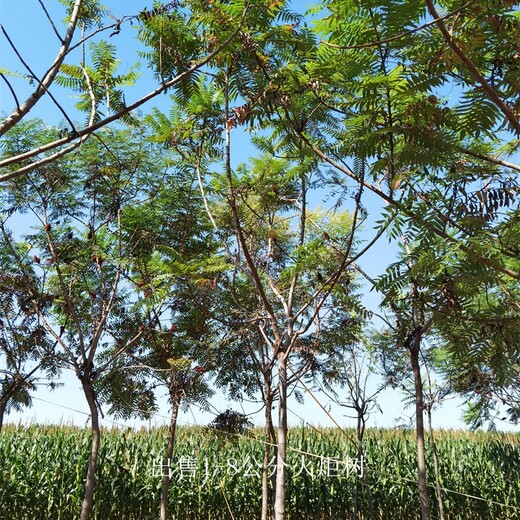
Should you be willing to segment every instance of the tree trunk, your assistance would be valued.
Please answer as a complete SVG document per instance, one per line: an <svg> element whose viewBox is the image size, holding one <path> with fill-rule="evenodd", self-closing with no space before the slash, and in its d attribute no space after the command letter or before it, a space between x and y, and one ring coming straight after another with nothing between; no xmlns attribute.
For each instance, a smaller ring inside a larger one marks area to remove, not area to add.
<svg viewBox="0 0 520 520"><path fill-rule="evenodd" d="M417 455L418 477L418 485L421 515L421 520L431 520L430 508L428 494L425 453L424 416L423 391L423 387L420 369L419 355L420 351L421 336L418 330L414 336L413 344L409 350L414 380L415 390L416 418L416 433Z"/></svg>
<svg viewBox="0 0 520 520"><path fill-rule="evenodd" d="M271 501L271 516L273 519L274 509L274 505L276 498L276 461L278 456L277 439L277 434L274 425L272 421L272 413L271 415L270 431L271 437L271 443L273 450L272 451L275 463L275 469L272 473L270 480L271 480L271 488L272 492Z"/></svg>
<svg viewBox="0 0 520 520"><path fill-rule="evenodd" d="M359 478L357 473L355 478L354 501L354 506L352 518L354 520L356 520L358 516L359 504ZM358 445L357 454L356 456L359 460L360 455L363 451L362 446L362 438L363 438L361 418L358 415L357 422L357 428L356 428Z"/></svg>
<svg viewBox="0 0 520 520"><path fill-rule="evenodd" d="M95 476L100 443L99 413L96 402L94 388L93 390L92 382L88 377L81 380L86 399L90 410L91 420L91 432L92 436L90 457L89 457L85 488L80 520L88 520L93 506L93 498L95 486Z"/></svg>
<svg viewBox="0 0 520 520"><path fill-rule="evenodd" d="M1 400L0 403L0 432L2 431L4 416L6 411L7 405L7 401Z"/></svg>
<svg viewBox="0 0 520 520"><path fill-rule="evenodd" d="M440 473L438 459L438 455L432 425L432 418L431 407L428 407L427 410L428 424L431 443L433 457L435 476L435 486L436 490L439 509L439 520L445 520L445 514L440 478Z"/></svg>
<svg viewBox="0 0 520 520"><path fill-rule="evenodd" d="M374 505L370 485L368 475L369 470L366 464L363 468L363 480L365 488L367 498L369 514L369 520L374 520L375 516ZM363 461L364 459L364 449L363 451Z"/></svg>
<svg viewBox="0 0 520 520"><path fill-rule="evenodd" d="M172 408L168 433L166 454L165 454L167 468L163 466L162 475L162 489L161 494L160 517L161 520L167 520L168 516L169 500L169 493L170 477L169 468L173 452L177 420L180 403L180 399L176 398L172 400Z"/></svg>
<svg viewBox="0 0 520 520"><path fill-rule="evenodd" d="M358 416L357 425L357 440L358 444L357 449L357 457L358 461L363 461L362 472L363 472L362 476L368 508L368 516L369 520L374 520L374 509L372 496L368 476L368 468L364 463L364 448L363 444L366 425L366 421L362 416ZM354 514L353 518L357 518L358 510L358 493L359 477L356 475L355 501Z"/></svg>
<svg viewBox="0 0 520 520"><path fill-rule="evenodd" d="M280 352L278 356L279 386L279 417L277 447L277 458L275 496L274 513L275 511L275 520L285 520L285 505L286 483L286 443L288 427L287 426L287 361L285 352Z"/></svg>
<svg viewBox="0 0 520 520"><path fill-rule="evenodd" d="M272 451L271 446L272 413L272 395L271 390L267 388L267 384L266 382L265 395L265 416L264 439L264 452L262 470L262 501L261 520L268 520L270 515L269 514L269 464Z"/></svg>

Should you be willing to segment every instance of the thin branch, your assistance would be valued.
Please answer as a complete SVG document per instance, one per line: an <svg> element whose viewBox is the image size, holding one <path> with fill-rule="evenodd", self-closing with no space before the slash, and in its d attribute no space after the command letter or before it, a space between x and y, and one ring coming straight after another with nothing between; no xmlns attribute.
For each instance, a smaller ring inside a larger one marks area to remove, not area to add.
<svg viewBox="0 0 520 520"><path fill-rule="evenodd" d="M50 233L51 225L47 217L47 209L43 203L42 208L42 217L47 243L52 260L55 264L56 277L65 302L65 308L70 314L76 328L76 332L78 336L78 340L80 351L84 361L86 361L85 354L85 339L82 326L73 300L65 282L65 278L58 263L58 254L56 250L54 241Z"/></svg>
<svg viewBox="0 0 520 520"><path fill-rule="evenodd" d="M352 257L350 257L355 232L361 194L363 186L360 184L360 189L356 198L357 203L353 219L352 228L348 243L345 252L340 251L337 247L333 245L334 250L342 255L343 259L338 269L325 282L309 299L299 310L295 318L296 319L304 312L319 295L325 286L330 285L330 287L324 294L321 301L317 306L312 316L308 321L306 326L298 331L299 336L307 331L331 292L333 287L337 282L342 273L351 265L355 265L355 261L366 253L376 242L383 234L387 226L383 226L376 234L371 241L368 242L366 246Z"/></svg>
<svg viewBox="0 0 520 520"><path fill-rule="evenodd" d="M276 339L275 341L276 345L280 345L282 336L279 329L274 309L266 293L258 272L257 268L247 245L239 215L236 198L236 191L233 184L230 157L230 135L229 112L229 92L228 77L226 74L225 97L225 135L226 139L225 152L225 169L229 191L228 201L232 212L236 235L243 253L255 287L263 307L269 316L272 329Z"/></svg>
<svg viewBox="0 0 520 520"><path fill-rule="evenodd" d="M75 44L70 46L65 55L69 54L79 47L83 45L89 40L98 34L107 31L111 29L115 29L118 26L122 26L120 25L137 17L135 16L128 16L115 23L101 27L93 31L86 36L82 36L82 38Z"/></svg>
<svg viewBox="0 0 520 520"><path fill-rule="evenodd" d="M80 371L80 366L76 359L74 354L63 340L61 337L47 321L45 317L42 313L38 311L38 316L40 320L44 327L47 331L55 340L56 344L59 344L68 357L68 359L62 361L73 366L75 371Z"/></svg>
<svg viewBox="0 0 520 520"><path fill-rule="evenodd" d="M0 75L4 81L7 85L15 101L17 108L19 108L20 104L13 87L12 86L7 78L6 78L4 73L0 73Z"/></svg>
<svg viewBox="0 0 520 520"><path fill-rule="evenodd" d="M69 153L82 145L91 134L87 134L77 141L53 154L19 169L18 171L18 175L29 172L35 169L50 163L59 158ZM88 126L93 125L96 113L96 101L91 82L86 70L83 68L91 100L91 111ZM91 135L95 135L93 131ZM3 179L0 176L0 181ZM99 140L100 138L96 135Z"/></svg>
<svg viewBox="0 0 520 520"><path fill-rule="evenodd" d="M300 216L299 245L299 247L303 247L305 241L307 209L307 185L305 181L305 176L301 175L301 193ZM293 312L292 308L293 306L294 296L299 276L299 271L297 268L292 279L287 300L287 318L292 317Z"/></svg>
<svg viewBox="0 0 520 520"><path fill-rule="evenodd" d="M16 177L21 175L25 173L28 173L47 164L48 164L78 148L89 136L84 136L82 140L74 143L66 147L55 153L40 160L23 167L16 171ZM0 177L0 182L3 180L8 180L13 177L6 176L7 178Z"/></svg>
<svg viewBox="0 0 520 520"><path fill-rule="evenodd" d="M97 348L100 339L105 329L105 326L109 316L116 302L117 291L118 291L122 268L122 259L121 250L119 249L119 260L113 281L111 285L108 301L106 303L103 295L100 296L101 300L101 311L97 326L90 342L90 350L87 362L88 365L92 364ZM121 208L118 208L117 218L118 222L117 232L118 234L118 246L121 247ZM103 273L103 269L100 263L97 263L103 287L105 284Z"/></svg>
<svg viewBox="0 0 520 520"><path fill-rule="evenodd" d="M460 152L475 158L494 164L513 169L520 172L520 165L512 163L487 155L475 152L466 148L460 147L456 147Z"/></svg>
<svg viewBox="0 0 520 520"><path fill-rule="evenodd" d="M197 181L204 205L205 210L207 215L210 220L214 230L218 237L222 234L212 213L204 186L201 168L201 163L203 140L197 150L197 159L195 163L195 169L197 177ZM228 254L231 258L232 254L230 248L224 237L222 237L220 241ZM188 162L187 156L177 147L177 151L186 162Z"/></svg>
<svg viewBox="0 0 520 520"><path fill-rule="evenodd" d="M520 134L520 122L513 111L499 96L493 87L489 84L476 66L458 44L446 27L442 20L439 16L433 4L433 0L425 0L426 4L431 15L436 19L436 23L444 38L453 51L461 60L467 68L473 79L480 84L489 97L502 112L515 130L517 134Z"/></svg>
<svg viewBox="0 0 520 520"><path fill-rule="evenodd" d="M296 376L296 372L295 372L292 367L288 362L287 367L291 373L292 373L307 392L316 403L327 416L344 436L351 442L355 445L357 444L355 440L351 437L347 431L343 429L332 415L326 409L320 401L316 396L314 392L310 389L300 377Z"/></svg>
<svg viewBox="0 0 520 520"><path fill-rule="evenodd" d="M356 260L363 256L381 237L384 233L389 225L388 221L384 226L382 226L370 241L366 245L366 246L359 251L352 257L349 259L348 266L351 266L359 272L373 285L375 285L375 280L373 279L356 264ZM335 250L339 251L338 249Z"/></svg>
<svg viewBox="0 0 520 520"><path fill-rule="evenodd" d="M63 39L60 35L54 23L45 6L42 0L38 0L42 9L44 12L54 32L62 44L62 45L65 43Z"/></svg>
<svg viewBox="0 0 520 520"><path fill-rule="evenodd" d="M33 290L29 286L28 293L31 298L31 302L34 307L40 321L48 332L53 336L55 340L67 353L73 365L76 369L79 368L74 356L62 339L56 332L48 323L45 317L39 308L38 303L38 297ZM8 234L4 226L3 222L0 222L0 229L3 235L6 244L16 260L18 267L23 273L27 273L28 266L23 261L18 252L14 247ZM67 297L65 293L64 297L67 302Z"/></svg>
<svg viewBox="0 0 520 520"><path fill-rule="evenodd" d="M132 338L112 356L103 364L98 367L98 373L103 372L109 366L123 353L131 348L140 339L143 334L143 331L139 330L139 332ZM167 369L152 369L155 370L161 370L166 372L172 370L169 368ZM138 359L131 354L128 354L134 359ZM145 365L141 363L144 368ZM150 366L145 368L151 368ZM131 368L127 366L126 368Z"/></svg>
<svg viewBox="0 0 520 520"><path fill-rule="evenodd" d="M380 46L406 37L417 32L421 31L438 22L449 18L457 14L473 3L476 0L471 0L459 8L443 16L430 21L420 26L390 38L367 43L347 46L338 45L322 40L320 42L329 47L344 50L350 50L361 49Z"/></svg>

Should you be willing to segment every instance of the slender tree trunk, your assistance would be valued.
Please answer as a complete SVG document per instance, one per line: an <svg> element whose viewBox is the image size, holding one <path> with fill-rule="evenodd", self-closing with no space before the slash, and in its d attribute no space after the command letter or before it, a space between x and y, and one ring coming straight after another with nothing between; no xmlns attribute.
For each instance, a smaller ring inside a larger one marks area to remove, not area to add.
<svg viewBox="0 0 520 520"><path fill-rule="evenodd" d="M425 452L424 417L423 387L420 369L419 355L420 351L421 337L420 332L417 330L414 336L413 344L410 349L410 356L415 388L416 422L417 465L418 467L418 485L421 515L421 520L431 520L430 508L428 494L426 467Z"/></svg>
<svg viewBox="0 0 520 520"><path fill-rule="evenodd" d="M265 384L265 416L264 439L264 452L262 470L262 499L261 520L268 520L270 515L269 514L269 464L272 451L271 446L272 413L272 394L270 388L267 388L268 383Z"/></svg>
<svg viewBox="0 0 520 520"><path fill-rule="evenodd" d="M80 520L88 520L93 506L93 498L95 486L95 480L97 461L100 444L100 437L99 414L96 402L94 388L93 390L92 381L86 377L81 380L85 396L90 410L91 420L91 432L92 436L90 457L89 457L85 488Z"/></svg>
<svg viewBox="0 0 520 520"><path fill-rule="evenodd" d="M6 411L7 405L7 400L0 400L0 432L2 431L4 416Z"/></svg>
<svg viewBox="0 0 520 520"><path fill-rule="evenodd" d="M363 468L363 480L365 488L367 498L369 513L369 520L374 520L375 516L374 505L370 486L369 479L369 471L368 466L365 465ZM364 461L364 449L362 455Z"/></svg>
<svg viewBox="0 0 520 520"><path fill-rule="evenodd" d="M274 513L275 511L275 520L285 520L285 506L286 484L286 449L287 433L288 429L287 424L287 361L285 352L280 352L278 356L279 385L279 417L277 447L277 458L275 496Z"/></svg>
<svg viewBox="0 0 520 520"><path fill-rule="evenodd" d="M173 401L168 433L166 453L165 455L167 467L162 473L162 489L161 493L160 516L160 520L167 520L168 516L169 500L169 489L170 481L169 466L173 453L177 420L180 403L180 399L176 398Z"/></svg>
<svg viewBox="0 0 520 520"><path fill-rule="evenodd" d="M278 455L277 440L277 436L276 431L274 425L272 421L272 413L271 418L270 430L272 449L273 447L272 453L274 458L275 464L276 468L276 462ZM274 504L276 499L276 471L273 471L271 477L271 517L273 517Z"/></svg>
<svg viewBox="0 0 520 520"><path fill-rule="evenodd" d="M363 461L362 472L362 476L366 498L367 498L368 511L369 515L368 516L369 520L374 520L374 509L372 496L368 476L368 467L364 463L364 445L365 421L362 416L358 416L357 425L357 439L358 443L357 452L357 457L358 461ZM355 502L354 514L353 518L357 518L358 512L358 495L359 477L356 475Z"/></svg>
<svg viewBox="0 0 520 520"><path fill-rule="evenodd" d="M433 458L435 475L435 486L437 495L437 499L439 508L439 520L445 520L445 514L440 478L440 474L438 456L436 444L432 426L432 418L431 407L427 407L427 412L429 432L432 449Z"/></svg>
<svg viewBox="0 0 520 520"><path fill-rule="evenodd" d="M359 504L359 478L357 474L356 474L354 494L354 507L352 519L356 520L358 516ZM359 460L360 455L363 451L362 446L362 430L361 432L362 426L361 419L358 415L357 422L357 428L356 426L358 446L357 453L357 457Z"/></svg>

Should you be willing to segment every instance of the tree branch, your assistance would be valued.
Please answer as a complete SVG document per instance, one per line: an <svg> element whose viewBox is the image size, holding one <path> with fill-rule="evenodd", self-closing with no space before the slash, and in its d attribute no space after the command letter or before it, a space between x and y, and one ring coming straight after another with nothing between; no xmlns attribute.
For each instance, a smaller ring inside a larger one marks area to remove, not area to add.
<svg viewBox="0 0 520 520"><path fill-rule="evenodd" d="M425 220L423 217L388 195L378 188L364 180L359 178L348 168L343 166L331 158L315 145L309 141L309 139L300 133L301 137L314 152L321 158L335 168L361 184L381 198L390 205L395 207L414 221L443 239L451 243L456 244L459 249L465 253L479 260L486 265L515 279L520 280L520 273L500 264L494 260L483 256L473 251L454 237Z"/></svg>
<svg viewBox="0 0 520 520"><path fill-rule="evenodd" d="M62 46L65 42L63 38L60 35L54 23L45 6L42 0L38 0L42 9L44 12L54 32L62 44Z"/></svg>
<svg viewBox="0 0 520 520"><path fill-rule="evenodd" d="M515 130L516 134L520 134L520 122L510 107L500 98L495 90L485 79L476 66L457 43L440 18L433 4L433 0L424 0L432 17L436 19L436 23L444 38L453 51L461 60L467 68L472 78L480 84L489 97L502 112Z"/></svg>
<svg viewBox="0 0 520 520"><path fill-rule="evenodd" d="M66 34L53 65L39 84L37 88L30 97L0 124L0 136L16 125L34 106L43 95L47 92L62 64L74 33L79 16L80 10L83 0L76 0Z"/></svg>
<svg viewBox="0 0 520 520"><path fill-rule="evenodd" d="M390 38L367 43L347 46L343 46L320 40L320 43L332 48L344 50L350 50L361 49L379 46L404 38L422 30L441 21L449 18L457 14L473 3L476 0L471 0L457 9L443 16L430 21L420 26Z"/></svg>
<svg viewBox="0 0 520 520"><path fill-rule="evenodd" d="M46 88L33 71L29 65L24 59L21 55L12 41L3 27L0 27L2 31L9 43L11 47L19 59L22 64L29 73L29 77L35 80L46 92L59 110L63 115L71 127L72 131L76 132L74 124L71 120L66 112L56 99L52 93L46 89ZM18 103L17 102L18 108L20 108Z"/></svg>
<svg viewBox="0 0 520 520"><path fill-rule="evenodd" d="M4 73L0 73L0 77L2 77L2 78L7 85L7 86L11 93L15 101L17 107L19 108L20 104L13 87L12 86L7 78L6 78Z"/></svg>
<svg viewBox="0 0 520 520"><path fill-rule="evenodd" d="M462 153L481 160L504 167L513 169L520 172L520 165L508 162L488 155L478 153L463 147L456 148Z"/></svg>

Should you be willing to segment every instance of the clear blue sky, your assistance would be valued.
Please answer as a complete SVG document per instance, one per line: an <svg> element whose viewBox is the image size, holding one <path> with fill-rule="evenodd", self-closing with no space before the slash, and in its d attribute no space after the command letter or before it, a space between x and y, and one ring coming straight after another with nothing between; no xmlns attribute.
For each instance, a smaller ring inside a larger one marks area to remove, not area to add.
<svg viewBox="0 0 520 520"><path fill-rule="evenodd" d="M37 0L0 0L0 21L21 54L27 61L32 70L41 76L53 60L59 47L59 42L52 30ZM70 373L63 376L64 387L51 393L41 388L35 395L34 406L23 415L15 414L7 417L7 421L70 422L84 425L88 417L87 407L75 376ZM381 395L379 401L384 413L374 412L369 425L376 426L393 426L397 423L404 423L414 410L405 408L398 392L388 391ZM136 51L138 47L132 40L136 28L126 23L119 34L110 40L117 45L122 62L119 69L124 73L139 60ZM374 278L395 258L395 248L389 246L385 238L362 260L362 267ZM308 395L303 406L292 402L290 420L291 424L300 424L302 420L331 427L333 423ZM460 401L452 400L433 415L436 427L451 428L464 427L460 417ZM4 36L0 34L0 70L22 74L26 71L8 45ZM136 14L144 8L152 5L151 1L106 0L116 18L126 15ZM50 100L45 99L29 115L40 117L53 125L61 122L64 118ZM143 75L136 87L129 90L126 96L127 103L137 99L154 88L154 83L144 63L141 68ZM234 163L246 160L248 156L255 153L245 136L234 134ZM84 120L84 115L75 113L74 100L66 96L56 87L52 90L73 120ZM63 6L56 0L46 0L45 4L49 10L58 29L63 33ZM4 82L0 86L0 113L7 114L13 110L14 102ZM26 80L20 77L9 76L21 102L32 89ZM181 417L183 422L205 424L213 417L194 409ZM373 234L372 225L379 216L381 201L374 197L369 209L375 213L366 226L367 238ZM344 415L349 411L332 406L329 411L341 425L355 424ZM228 407L240 410L240 404L227 402L224 396L220 395L213 400L215 410L222 411ZM162 424L168 420L168 407L164 402L161 410L152 423ZM168 96L162 96L149 104L148 109L154 104L166 110L168 103ZM377 296L367 290L366 303L374 309L377 305ZM24 234L30 223L21 220L16 233ZM244 403L244 407L247 412L260 409L260 405ZM319 396L325 408L330 405L327 398ZM76 62L79 51L67 61ZM257 421L263 421L261 413Z"/></svg>

